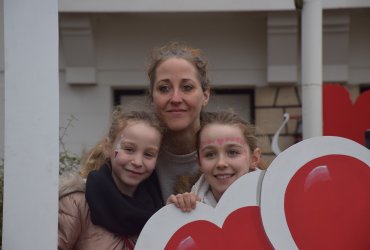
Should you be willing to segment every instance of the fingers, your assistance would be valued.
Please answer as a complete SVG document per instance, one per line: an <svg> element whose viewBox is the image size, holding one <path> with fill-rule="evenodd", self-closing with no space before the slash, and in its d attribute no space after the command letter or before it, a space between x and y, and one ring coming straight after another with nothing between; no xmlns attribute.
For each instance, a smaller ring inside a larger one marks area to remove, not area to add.
<svg viewBox="0 0 370 250"><path fill-rule="evenodd" d="M172 194L172 195L169 196L166 202L166 205L174 203L176 203L177 199L176 201L176 196Z"/></svg>
<svg viewBox="0 0 370 250"><path fill-rule="evenodd" d="M171 203L175 204L175 206L185 212L189 212L194 209L195 209L196 205L196 202L201 200L200 197L199 197L193 193L182 193L184 194L171 195L167 200L166 204L171 204Z"/></svg>

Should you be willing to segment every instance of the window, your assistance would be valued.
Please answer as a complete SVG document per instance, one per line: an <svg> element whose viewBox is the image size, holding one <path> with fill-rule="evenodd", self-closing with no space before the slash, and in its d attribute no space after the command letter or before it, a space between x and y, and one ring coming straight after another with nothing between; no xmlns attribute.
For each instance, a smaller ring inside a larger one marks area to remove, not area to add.
<svg viewBox="0 0 370 250"><path fill-rule="evenodd" d="M362 93L366 91L370 90L370 84L362 84L364 85L360 85L360 93Z"/></svg>
<svg viewBox="0 0 370 250"><path fill-rule="evenodd" d="M146 109L147 105L147 98L146 91L142 89L135 89L123 90L119 89L121 90L114 90L113 93L113 106L122 105L124 111L133 110L141 110Z"/></svg>
<svg viewBox="0 0 370 250"><path fill-rule="evenodd" d="M235 112L241 116L248 121L253 122L255 121L254 104L254 89L213 89L212 92L210 101L206 109L208 111L226 110L230 108Z"/></svg>

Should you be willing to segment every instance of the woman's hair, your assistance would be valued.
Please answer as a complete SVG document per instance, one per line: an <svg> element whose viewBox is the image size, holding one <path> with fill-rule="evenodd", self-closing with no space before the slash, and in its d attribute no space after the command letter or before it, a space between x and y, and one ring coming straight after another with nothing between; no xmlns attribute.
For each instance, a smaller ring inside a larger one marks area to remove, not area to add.
<svg viewBox="0 0 370 250"><path fill-rule="evenodd" d="M93 170L97 170L105 163L109 163L110 159L110 151L113 147L113 143L127 125L132 122L143 122L156 129L162 134L163 133L163 129L158 121L155 116L148 113L144 111L137 111L123 112L122 107L120 106L116 106L112 114L112 119L110 127L107 135L84 155L81 163L80 174L82 177L86 177Z"/></svg>
<svg viewBox="0 0 370 250"><path fill-rule="evenodd" d="M212 124L229 125L233 125L238 126L241 130L243 134L245 140L249 147L252 153L259 145L259 140L256 135L256 128L250 123L235 113L231 111L220 111L216 112L205 112L202 118L201 123L201 127L197 134L197 140L196 144L199 155L200 141L200 137L202 132L206 126ZM265 163L261 160L258 166L261 169L266 169L267 167Z"/></svg>
<svg viewBox="0 0 370 250"><path fill-rule="evenodd" d="M149 61L147 71L148 76L150 80L150 84L149 95L152 100L153 89L156 77L156 71L160 64L168 59L173 58L185 59L192 64L196 68L203 92L204 91L210 88L210 82L208 76L208 64L207 60L200 49L197 49L190 47L184 43L178 42L169 42L169 43L161 47L153 49Z"/></svg>

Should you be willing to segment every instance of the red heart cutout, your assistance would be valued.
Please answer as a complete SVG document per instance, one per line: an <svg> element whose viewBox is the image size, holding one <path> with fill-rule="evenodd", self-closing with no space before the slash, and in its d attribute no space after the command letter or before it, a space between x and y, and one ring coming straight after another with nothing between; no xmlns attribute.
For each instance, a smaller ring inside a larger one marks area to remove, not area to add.
<svg viewBox="0 0 370 250"><path fill-rule="evenodd" d="M298 170L290 181L286 189L284 205L287 223L298 249L370 249L370 169L367 164L356 158L350 156L333 154L320 157L310 161Z"/></svg>
<svg viewBox="0 0 370 250"><path fill-rule="evenodd" d="M167 250L171 250L175 249L180 250L213 249L211 250L238 249L273 249L273 248L266 235L263 228L261 219L260 208L256 206L249 206L240 208L231 213L226 219L222 228L220 228L211 222L203 220L194 221L183 226L175 232L168 242L165 248Z"/></svg>
<svg viewBox="0 0 370 250"><path fill-rule="evenodd" d="M323 87L323 134L344 137L355 141L362 145L365 145L365 131L370 128L370 91L366 91L359 96L354 104L352 104L348 90L340 85L330 84L325 84Z"/></svg>

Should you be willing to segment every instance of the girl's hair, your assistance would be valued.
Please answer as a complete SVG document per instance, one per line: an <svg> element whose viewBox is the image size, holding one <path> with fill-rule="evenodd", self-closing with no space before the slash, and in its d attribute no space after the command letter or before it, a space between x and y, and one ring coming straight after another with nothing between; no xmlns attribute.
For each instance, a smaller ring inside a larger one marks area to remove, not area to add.
<svg viewBox="0 0 370 250"><path fill-rule="evenodd" d="M109 129L108 133L105 138L104 138L86 153L81 162L80 175L85 178L92 170L97 170L105 163L109 163L110 160L109 155L113 143L120 134L123 129L131 122L143 122L156 129L162 134L163 130L155 116L148 113L144 111L132 111L124 113L121 106L116 106L112 114L112 118L111 125Z"/></svg>
<svg viewBox="0 0 370 250"><path fill-rule="evenodd" d="M259 147L259 141L256 135L256 128L250 123L235 113L231 111L219 111L217 112L206 112L203 116L201 122L201 127L197 134L197 140L196 144L198 151L199 155L200 141L200 137L203 130L207 125L214 124L229 125L233 125L238 126L241 130L244 136L245 141L249 146L252 153L255 149ZM266 169L267 165L261 159L258 165L259 169Z"/></svg>
<svg viewBox="0 0 370 250"><path fill-rule="evenodd" d="M201 86L204 91L210 88L210 82L208 76L208 64L207 60L200 49L197 49L190 47L184 43L178 42L169 42L169 43L161 47L153 49L149 61L147 72L150 82L149 96L152 99L153 90L156 77L156 71L160 64L168 59L173 58L185 59L193 65L197 69L199 79L201 83Z"/></svg>

